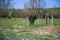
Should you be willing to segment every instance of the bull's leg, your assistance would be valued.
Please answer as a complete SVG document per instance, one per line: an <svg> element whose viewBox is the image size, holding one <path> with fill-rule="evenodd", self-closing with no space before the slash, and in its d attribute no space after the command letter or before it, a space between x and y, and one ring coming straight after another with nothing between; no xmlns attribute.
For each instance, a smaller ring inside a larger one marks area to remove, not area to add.
<svg viewBox="0 0 60 40"><path fill-rule="evenodd" d="M34 20L30 20L30 25L34 25Z"/></svg>
<svg viewBox="0 0 60 40"><path fill-rule="evenodd" d="M30 21L30 25L32 25L32 21Z"/></svg>
<svg viewBox="0 0 60 40"><path fill-rule="evenodd" d="M32 24L30 21L30 26Z"/></svg>
<svg viewBox="0 0 60 40"><path fill-rule="evenodd" d="M32 21L30 21L30 25L34 25L34 22Z"/></svg>
<svg viewBox="0 0 60 40"><path fill-rule="evenodd" d="M34 25L34 21L33 20L32 25Z"/></svg>

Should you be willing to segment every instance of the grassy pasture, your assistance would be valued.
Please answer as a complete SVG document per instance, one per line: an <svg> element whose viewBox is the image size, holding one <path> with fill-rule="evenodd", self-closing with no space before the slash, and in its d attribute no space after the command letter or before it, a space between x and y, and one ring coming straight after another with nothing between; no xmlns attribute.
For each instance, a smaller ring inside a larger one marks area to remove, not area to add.
<svg viewBox="0 0 60 40"><path fill-rule="evenodd" d="M19 18L13 19L4 18L0 18L0 25L4 26L3 25L9 26L18 25L20 25L29 26L29 22L28 19ZM38 19L36 20L35 21L35 25L33 26L47 26L45 20L46 19ZM56 26L60 26L60 20L58 19L54 19L54 25ZM49 19L48 22L48 26L52 25L51 24L51 19Z"/></svg>
<svg viewBox="0 0 60 40"><path fill-rule="evenodd" d="M13 19L4 18L0 18L0 38L1 36L0 40L3 40L3 38L6 40L55 40L55 36L53 35L41 35L31 34L32 29L34 28L38 28L46 26L50 26L51 24L51 19L48 20L48 25L46 25L45 19L39 19L35 20L35 25L30 26L29 23L28 19L19 18ZM54 25L56 26L60 26L60 20L56 19L54 19Z"/></svg>

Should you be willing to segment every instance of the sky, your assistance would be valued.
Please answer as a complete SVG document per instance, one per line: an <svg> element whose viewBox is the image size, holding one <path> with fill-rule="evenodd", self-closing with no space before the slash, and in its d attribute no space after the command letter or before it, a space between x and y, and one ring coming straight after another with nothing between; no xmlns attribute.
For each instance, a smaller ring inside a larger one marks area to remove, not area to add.
<svg viewBox="0 0 60 40"><path fill-rule="evenodd" d="M46 8L53 8L55 6L56 7L60 7L60 0L44 0L46 4L45 7ZM28 0L13 0L14 4L14 8L19 9L23 9L24 7L24 3L28 2Z"/></svg>

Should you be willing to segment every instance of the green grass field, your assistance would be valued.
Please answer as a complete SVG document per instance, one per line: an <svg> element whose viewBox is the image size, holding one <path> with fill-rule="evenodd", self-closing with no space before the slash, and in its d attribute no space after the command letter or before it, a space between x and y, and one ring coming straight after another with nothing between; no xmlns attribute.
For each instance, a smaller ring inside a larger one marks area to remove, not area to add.
<svg viewBox="0 0 60 40"><path fill-rule="evenodd" d="M4 26L8 26L19 25L29 26L29 22L28 19L19 18L13 19L4 18L6 19L2 18L0 18L0 25ZM45 20L46 19L38 19L36 20L35 21L35 25L33 26L47 26ZM58 19L54 19L54 25L56 26L60 26L60 20ZM48 22L48 26L52 25L51 24L51 19L49 19Z"/></svg>
<svg viewBox="0 0 60 40"><path fill-rule="evenodd" d="M55 40L56 38L52 35L43 35L31 34L31 32L33 28L37 28L46 26L50 26L51 24L51 19L48 20L48 25L46 25L45 19L39 19L35 20L35 25L30 26L29 23L28 19L19 18L13 19L4 18L0 18L0 40ZM60 26L60 20L56 19L54 19L54 25L56 26Z"/></svg>

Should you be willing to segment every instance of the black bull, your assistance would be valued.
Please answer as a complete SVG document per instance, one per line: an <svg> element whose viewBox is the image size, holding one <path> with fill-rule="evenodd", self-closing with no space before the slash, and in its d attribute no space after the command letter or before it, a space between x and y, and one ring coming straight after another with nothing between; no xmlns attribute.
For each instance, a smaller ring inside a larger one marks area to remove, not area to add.
<svg viewBox="0 0 60 40"><path fill-rule="evenodd" d="M34 25L34 21L38 18L37 17L36 15L30 15L29 18L30 25Z"/></svg>

